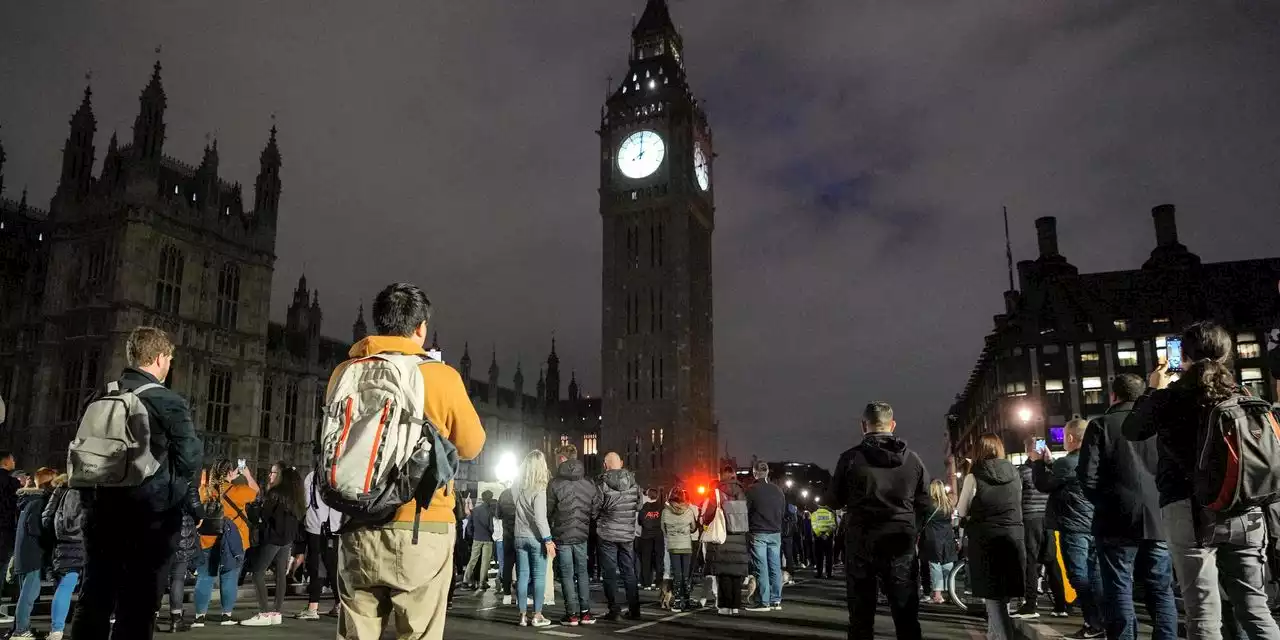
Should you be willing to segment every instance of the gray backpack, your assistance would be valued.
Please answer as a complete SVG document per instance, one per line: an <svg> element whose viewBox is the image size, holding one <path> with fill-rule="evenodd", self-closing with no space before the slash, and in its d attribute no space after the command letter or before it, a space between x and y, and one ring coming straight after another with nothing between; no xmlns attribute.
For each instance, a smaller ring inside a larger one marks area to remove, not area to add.
<svg viewBox="0 0 1280 640"><path fill-rule="evenodd" d="M151 451L151 436L150 415L138 394L162 386L151 382L131 390L120 389L120 382L110 382L105 393L93 400L86 408L76 434L69 447L67 469L69 486L73 488L114 487L136 487L155 474L160 464Z"/></svg>

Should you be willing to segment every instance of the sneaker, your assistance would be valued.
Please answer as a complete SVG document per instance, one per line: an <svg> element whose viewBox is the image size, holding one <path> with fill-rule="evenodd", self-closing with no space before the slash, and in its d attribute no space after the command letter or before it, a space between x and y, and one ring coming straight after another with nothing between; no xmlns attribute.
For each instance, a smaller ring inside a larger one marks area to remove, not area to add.
<svg viewBox="0 0 1280 640"><path fill-rule="evenodd" d="M213 617L212 623L218 626L236 626L240 624L237 620L235 620L231 614L225 614L225 613Z"/></svg>
<svg viewBox="0 0 1280 640"><path fill-rule="evenodd" d="M768 612L772 610L770 606L762 604L760 605L755 605L747 607L746 610L750 612Z"/></svg>
<svg viewBox="0 0 1280 640"><path fill-rule="evenodd" d="M583 611L579 617L580 624L585 625L592 625L596 623L596 620L592 616L589 611Z"/></svg>
<svg viewBox="0 0 1280 640"><path fill-rule="evenodd" d="M1056 610L1051 613L1051 617L1060 618L1064 618L1069 617L1070 613L1064 610Z"/></svg>
<svg viewBox="0 0 1280 640"><path fill-rule="evenodd" d="M259 613L250 618L240 622L240 626L256 627L273 626L273 615L269 613Z"/></svg>
<svg viewBox="0 0 1280 640"><path fill-rule="evenodd" d="M295 615L295 619L311 621L317 621L321 618L318 610L308 608Z"/></svg>
<svg viewBox="0 0 1280 640"><path fill-rule="evenodd" d="M1034 605L1024 604L1010 615L1016 619L1036 619L1040 617L1036 607Z"/></svg>
<svg viewBox="0 0 1280 640"><path fill-rule="evenodd" d="M518 622L518 626L523 627L530 626L526 615L522 614Z"/></svg>
<svg viewBox="0 0 1280 640"><path fill-rule="evenodd" d="M513 599L511 595L504 595L502 602L503 606L511 606L513 603Z"/></svg>
<svg viewBox="0 0 1280 640"><path fill-rule="evenodd" d="M30 630L24 631L17 631L11 632L8 636L8 638L13 639L32 639L36 638L34 632Z"/></svg>
<svg viewBox="0 0 1280 640"><path fill-rule="evenodd" d="M538 616L532 620L531 625L536 628L548 627L552 625L552 622L544 617Z"/></svg>
<svg viewBox="0 0 1280 640"><path fill-rule="evenodd" d="M335 605L330 611L326 613L326 616L336 618L340 617L341 613L341 608L339 605Z"/></svg>
<svg viewBox="0 0 1280 640"><path fill-rule="evenodd" d="M1076 640L1091 640L1105 636L1105 631L1100 629L1096 629L1085 626L1075 633L1066 637Z"/></svg>
<svg viewBox="0 0 1280 640"><path fill-rule="evenodd" d="M64 636L64 631L52 631L46 636L46 640L63 640Z"/></svg>
<svg viewBox="0 0 1280 640"><path fill-rule="evenodd" d="M283 624L283 615L279 612L274 612L270 614L273 627L274 626L278 626Z"/></svg>
<svg viewBox="0 0 1280 640"><path fill-rule="evenodd" d="M770 606L773 611L781 611L782 607L781 603L774 603L774 604Z"/></svg>
<svg viewBox="0 0 1280 640"><path fill-rule="evenodd" d="M575 627L580 624L580 618L577 616L568 616L570 617L561 618L559 622L560 626L566 626Z"/></svg>
<svg viewBox="0 0 1280 640"><path fill-rule="evenodd" d="M732 614L732 610L727 608L717 608L717 614L723 616L727 616Z"/></svg>
<svg viewBox="0 0 1280 640"><path fill-rule="evenodd" d="M206 625L206 615L199 614L195 616L195 617L191 625L192 628L204 628Z"/></svg>
<svg viewBox="0 0 1280 640"><path fill-rule="evenodd" d="M734 608L735 609L731 609L731 615L735 616L740 615L741 611L740 609Z"/></svg>

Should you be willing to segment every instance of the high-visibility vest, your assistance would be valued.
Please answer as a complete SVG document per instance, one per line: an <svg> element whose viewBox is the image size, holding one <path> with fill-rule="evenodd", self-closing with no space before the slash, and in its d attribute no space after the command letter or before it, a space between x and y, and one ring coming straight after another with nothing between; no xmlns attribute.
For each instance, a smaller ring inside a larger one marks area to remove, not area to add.
<svg viewBox="0 0 1280 640"><path fill-rule="evenodd" d="M825 538L833 535L837 527L835 515L829 510L825 508L820 508L813 513L811 519L812 529L815 537Z"/></svg>

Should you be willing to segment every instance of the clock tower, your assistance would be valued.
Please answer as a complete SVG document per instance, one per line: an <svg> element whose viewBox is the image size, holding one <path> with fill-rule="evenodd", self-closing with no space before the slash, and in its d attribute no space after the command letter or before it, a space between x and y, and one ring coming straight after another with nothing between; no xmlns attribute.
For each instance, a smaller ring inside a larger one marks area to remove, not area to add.
<svg viewBox="0 0 1280 640"><path fill-rule="evenodd" d="M677 479L693 480L714 477L718 439L713 410L712 278L711 237L714 226L713 144L710 127L687 82L682 38L673 25L666 0L648 0L643 15L632 31L628 70L603 105L600 129L600 209L603 225L602 323L603 445L621 455L646 485L670 485Z"/></svg>

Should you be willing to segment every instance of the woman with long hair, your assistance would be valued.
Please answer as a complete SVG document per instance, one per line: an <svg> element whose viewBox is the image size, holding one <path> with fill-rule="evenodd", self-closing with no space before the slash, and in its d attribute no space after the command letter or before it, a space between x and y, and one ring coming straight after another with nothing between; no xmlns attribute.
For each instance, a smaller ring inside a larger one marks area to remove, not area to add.
<svg viewBox="0 0 1280 640"><path fill-rule="evenodd" d="M269 626L282 624L282 611L285 593L288 586L288 574L293 543L296 538L300 524L306 513L307 503L301 475L293 468L277 462L271 469L268 486L262 512L262 528L261 549L258 553L251 569L260 611L257 615L241 622L241 626ZM268 567L274 565L276 585L274 606L268 607L268 594L265 575Z"/></svg>
<svg viewBox="0 0 1280 640"><path fill-rule="evenodd" d="M56 470L45 467L35 473L33 486L21 489L17 493L17 505L19 512L12 569L15 581L20 585L20 592L14 615L14 626L9 638L35 638L30 626L30 616L41 589L41 572L44 567L45 551L41 544L43 533L42 518L45 507L52 492L52 483L58 474Z"/></svg>
<svg viewBox="0 0 1280 640"><path fill-rule="evenodd" d="M197 580L193 596L195 615L192 628L202 628L209 624L220 626L234 626L238 624L233 615L238 589L239 578L246 550L249 545L249 525L245 510L257 497L260 488L246 467L235 464L229 459L219 458L202 477L199 495L204 511L199 529L201 550L197 559ZM222 614L208 622L206 614L212 599L214 582L218 581Z"/></svg>
<svg viewBox="0 0 1280 640"><path fill-rule="evenodd" d="M957 551L952 520L954 503L943 482L936 479L930 483L929 491L932 503L930 513L922 515L919 548L921 560L928 563L930 581L932 588L932 598L924 598L924 602L940 603L944 602L942 593L947 587L947 580L957 558Z"/></svg>
<svg viewBox="0 0 1280 640"><path fill-rule="evenodd" d="M544 453L535 449L525 457L521 465L514 491L516 513L515 526L515 539L517 578L517 605L521 612L519 626L549 627L552 623L542 615L547 562L555 556L555 548L547 515L546 490L550 476ZM534 613L532 620L527 617L527 608L530 582L534 583L532 589Z"/></svg>
<svg viewBox="0 0 1280 640"><path fill-rule="evenodd" d="M1014 636L1013 622L1008 609L1009 600L1024 595L1024 560L1025 554L1021 502L1022 485L1020 473L1005 457L1005 450L1000 437L994 434L985 434L979 440L970 473L965 477L957 508L968 537L968 567L971 591L985 600L988 622L987 640L1007 640Z"/></svg>
<svg viewBox="0 0 1280 640"><path fill-rule="evenodd" d="M51 606L51 624L48 639L62 640L65 629L65 622L70 610L72 596L76 588L86 560L83 531L85 515L78 491L67 488L68 475L60 474L52 482L53 492L44 509L42 520L44 531L52 532L55 545L52 554L52 564L58 582Z"/></svg>
<svg viewBox="0 0 1280 640"><path fill-rule="evenodd" d="M1279 640L1280 628L1269 613L1264 583L1267 533L1261 508L1225 516L1211 512L1195 501L1193 479L1197 472L1198 440L1215 405L1245 392L1235 381L1232 357L1235 348L1231 335L1219 325L1206 321L1189 325L1181 334L1184 374L1176 381L1163 360L1148 377L1148 391L1138 398L1122 427L1125 438L1142 441L1156 435L1159 458L1156 480L1166 537L1181 591L1186 614L1187 637L1192 640L1221 640L1223 623L1235 622L1250 640ZM1224 619L1223 591L1234 610L1234 621Z"/></svg>

